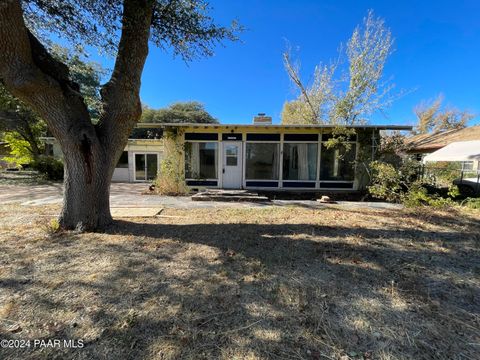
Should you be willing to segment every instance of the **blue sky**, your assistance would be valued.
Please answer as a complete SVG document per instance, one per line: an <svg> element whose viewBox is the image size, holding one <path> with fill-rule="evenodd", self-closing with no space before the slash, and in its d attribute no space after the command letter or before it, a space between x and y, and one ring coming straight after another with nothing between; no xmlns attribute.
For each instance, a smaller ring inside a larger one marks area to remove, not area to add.
<svg viewBox="0 0 480 360"><path fill-rule="evenodd" d="M208 111L223 123L250 123L255 113L264 112L273 117L274 122L279 122L283 103L294 98L295 94L283 67L282 54L286 47L286 40L298 47L304 76L307 80L316 64L335 58L340 44L347 41L356 25L360 23L370 8L378 15L384 18L395 39L395 51L388 61L384 75L395 83L397 92L402 89L410 92L398 100L387 111L387 118L378 114L371 118L371 123L414 124L415 118L412 109L419 101L431 99L440 93L444 94L446 104L480 114L480 0L461 1L420 1L406 0L400 1L324 0L245 0L240 2L212 0L213 13L218 23L227 24L235 17L248 29L241 36L241 42L226 43L224 47L218 47L214 57L197 60L187 65L182 60L151 46L142 81L141 97L143 102L154 108L162 107L179 100L196 100L204 103ZM104 65L111 67L111 60L101 60ZM470 123L480 123L479 116Z"/></svg>

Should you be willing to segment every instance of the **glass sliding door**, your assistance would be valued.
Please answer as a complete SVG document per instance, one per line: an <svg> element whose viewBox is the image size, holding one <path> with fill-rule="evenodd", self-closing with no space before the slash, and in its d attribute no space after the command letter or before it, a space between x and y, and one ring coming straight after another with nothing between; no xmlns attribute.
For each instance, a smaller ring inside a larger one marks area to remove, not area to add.
<svg viewBox="0 0 480 360"><path fill-rule="evenodd" d="M144 181L146 180L145 161L145 154L135 154L135 180L138 181Z"/></svg>
<svg viewBox="0 0 480 360"><path fill-rule="evenodd" d="M157 175L158 169L158 163L157 154L146 154L146 174L147 180L154 180Z"/></svg>
<svg viewBox="0 0 480 360"><path fill-rule="evenodd" d="M147 181L154 180L157 175L158 169L158 154L146 153L136 153L135 156L135 181Z"/></svg>

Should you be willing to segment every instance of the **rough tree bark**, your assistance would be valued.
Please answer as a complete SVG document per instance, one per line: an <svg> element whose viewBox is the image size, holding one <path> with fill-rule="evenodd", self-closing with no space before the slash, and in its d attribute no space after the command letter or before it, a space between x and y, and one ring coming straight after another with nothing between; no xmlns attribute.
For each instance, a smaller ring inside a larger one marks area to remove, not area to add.
<svg viewBox="0 0 480 360"><path fill-rule="evenodd" d="M49 129L59 142L64 156L65 171L63 208L60 217L60 224L64 229L100 230L112 221L109 204L109 187L114 168L127 142L128 137L141 114L141 105L139 95L141 75L148 52L148 44L153 6L153 0L125 0L122 21L122 31L115 64L111 78L102 88L103 113L98 124L93 125L78 85L69 80L68 67L55 60L25 26L20 0L2 0L0 4L0 79L9 91L34 109L46 122Z"/></svg>

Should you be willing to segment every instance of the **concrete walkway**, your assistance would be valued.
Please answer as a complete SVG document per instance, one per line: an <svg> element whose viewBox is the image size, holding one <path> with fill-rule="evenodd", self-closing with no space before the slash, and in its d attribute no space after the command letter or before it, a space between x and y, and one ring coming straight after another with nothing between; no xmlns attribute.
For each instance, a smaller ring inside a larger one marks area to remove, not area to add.
<svg viewBox="0 0 480 360"><path fill-rule="evenodd" d="M156 207L185 209L194 208L255 208L272 206L299 206L307 208L312 208L335 207L347 209L400 209L402 205L378 202L358 202L340 201L336 204L322 204L315 201L297 200L276 200L266 203L224 202L201 202L191 201L190 197L186 196L173 197L169 196L147 195L148 191L148 185L144 183L112 183L111 188L111 207L150 208ZM24 206L40 206L50 204L61 204L63 193L63 186L59 183L47 185L0 185L0 204L20 204Z"/></svg>

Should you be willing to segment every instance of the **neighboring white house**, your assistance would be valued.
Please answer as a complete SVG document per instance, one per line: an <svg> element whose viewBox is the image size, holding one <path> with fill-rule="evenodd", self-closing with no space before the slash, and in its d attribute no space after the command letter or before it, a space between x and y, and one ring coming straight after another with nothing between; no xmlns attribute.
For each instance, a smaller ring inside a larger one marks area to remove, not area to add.
<svg viewBox="0 0 480 360"><path fill-rule="evenodd" d="M423 163L434 162L447 162L462 163L462 171L459 178L454 180L454 182L459 188L461 193L467 196L474 196L480 194L480 140L475 140L473 141L465 141L453 142L438 150L427 155L422 159Z"/></svg>
<svg viewBox="0 0 480 360"><path fill-rule="evenodd" d="M423 162L435 162L439 161L456 162L469 162L478 163L480 160L480 140L475 140L473 141L465 141L453 142L442 148L438 150L427 155L423 158Z"/></svg>
<svg viewBox="0 0 480 360"><path fill-rule="evenodd" d="M480 170L480 140L475 140L473 141L465 141L453 142L442 148L425 156L422 161L425 163L430 162L457 162L462 164L462 170L469 171L473 171Z"/></svg>

